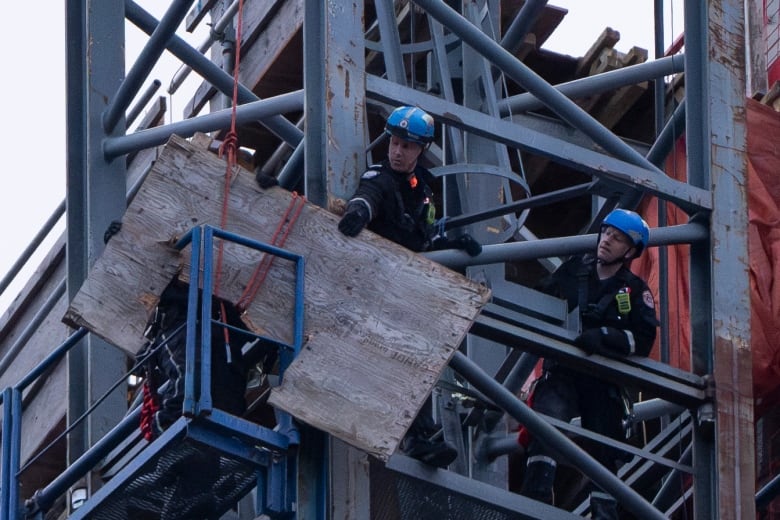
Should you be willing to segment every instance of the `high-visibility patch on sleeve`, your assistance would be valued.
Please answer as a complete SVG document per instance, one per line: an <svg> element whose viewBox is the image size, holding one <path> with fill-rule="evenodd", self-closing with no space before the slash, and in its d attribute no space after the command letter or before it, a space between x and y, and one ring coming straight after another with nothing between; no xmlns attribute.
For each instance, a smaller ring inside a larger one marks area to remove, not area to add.
<svg viewBox="0 0 780 520"><path fill-rule="evenodd" d="M377 176L380 172L376 170L368 170L362 174L361 178L364 179L371 179Z"/></svg>

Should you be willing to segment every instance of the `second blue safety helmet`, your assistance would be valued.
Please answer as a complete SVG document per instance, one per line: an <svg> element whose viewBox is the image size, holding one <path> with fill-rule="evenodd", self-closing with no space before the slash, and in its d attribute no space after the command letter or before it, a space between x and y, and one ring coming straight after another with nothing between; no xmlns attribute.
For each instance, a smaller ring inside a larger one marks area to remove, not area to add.
<svg viewBox="0 0 780 520"><path fill-rule="evenodd" d="M636 250L634 257L639 257L648 244L649 238L649 227L642 217L636 213L632 211L624 209L615 209L608 214L602 222L602 230L604 226L611 226L619 230L629 237L633 243Z"/></svg>
<svg viewBox="0 0 780 520"><path fill-rule="evenodd" d="M388 116L385 127L385 132L389 135L393 135L405 140L418 144L424 147L430 144L434 138L434 121L432 117L420 108L408 106L402 106L397 108Z"/></svg>

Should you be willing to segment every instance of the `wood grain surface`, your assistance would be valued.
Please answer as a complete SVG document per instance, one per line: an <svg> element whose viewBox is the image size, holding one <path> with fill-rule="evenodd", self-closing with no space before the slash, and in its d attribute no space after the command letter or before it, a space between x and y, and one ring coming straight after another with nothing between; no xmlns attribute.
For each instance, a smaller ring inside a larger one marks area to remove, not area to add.
<svg viewBox="0 0 780 520"><path fill-rule="evenodd" d="M428 259L365 230L356 238L345 237L337 229L338 216L307 202L282 248L305 258L305 339L302 350L268 401L305 422L385 461L394 451L446 365L491 294L488 289ZM189 249L179 253L170 245L192 227L207 224L219 227L224 188L225 162L206 149L174 136L165 148L124 217L121 231L112 238L65 314L66 323L87 328L131 354L143 345L142 331L163 287L175 276L189 283ZM249 171L241 170L233 178L230 189L226 230L268 244L295 195L280 188L260 190ZM291 261L276 258L267 278L244 316L249 329L287 343L292 343L294 269ZM217 291L224 298L235 303L244 291L262 254L232 243L223 245L223 266Z"/></svg>

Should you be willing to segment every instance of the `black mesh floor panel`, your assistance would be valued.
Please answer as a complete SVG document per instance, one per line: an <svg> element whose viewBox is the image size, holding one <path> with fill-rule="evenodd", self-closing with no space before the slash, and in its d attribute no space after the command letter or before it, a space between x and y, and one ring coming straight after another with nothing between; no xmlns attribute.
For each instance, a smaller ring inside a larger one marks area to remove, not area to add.
<svg viewBox="0 0 780 520"><path fill-rule="evenodd" d="M103 500L98 508L86 517L95 520L176 520L208 518L218 518L251 490L257 483L257 469L242 459L238 459L190 439L186 438L169 446L156 457L150 459L127 485L119 488Z"/></svg>
<svg viewBox="0 0 780 520"><path fill-rule="evenodd" d="M521 520L529 517L506 510L496 504L490 504L456 492L451 489L426 482L385 468L379 463L371 463L371 520Z"/></svg>

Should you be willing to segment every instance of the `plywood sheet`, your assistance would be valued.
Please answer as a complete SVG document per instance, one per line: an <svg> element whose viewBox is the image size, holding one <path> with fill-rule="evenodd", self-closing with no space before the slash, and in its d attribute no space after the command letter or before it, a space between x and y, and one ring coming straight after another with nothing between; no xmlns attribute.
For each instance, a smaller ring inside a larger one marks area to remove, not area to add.
<svg viewBox="0 0 780 520"><path fill-rule="evenodd" d="M394 450L453 353L490 295L488 289L426 258L364 230L358 238L347 238L337 231L338 217L319 207L306 203L283 248L305 258L305 342L299 356L285 374L282 385L274 390L269 401L303 421L383 460ZM66 313L65 321L87 328L128 352L135 352L143 342L141 335L147 316L163 287L174 275L188 282L188 250L180 254L169 245L193 226L205 224L219 225L224 189L225 163L211 152L175 136L169 141L124 217L121 232L113 237ZM271 242L280 220L295 196L279 188L259 190L251 173L241 170L230 184L227 231L263 242ZM278 258L244 317L250 329L286 342L292 342L293 263ZM236 245L225 245L218 293L234 303L241 297L261 256Z"/></svg>

